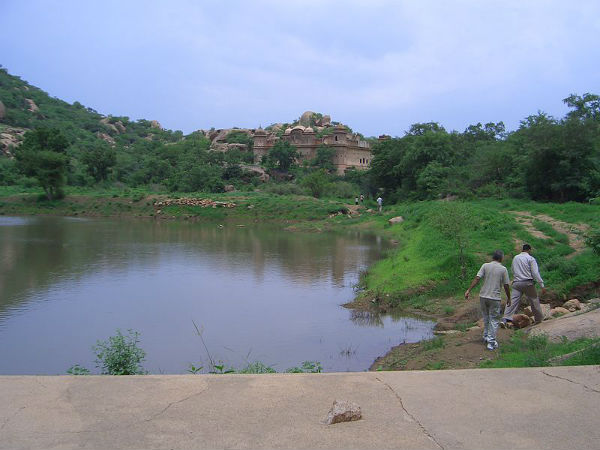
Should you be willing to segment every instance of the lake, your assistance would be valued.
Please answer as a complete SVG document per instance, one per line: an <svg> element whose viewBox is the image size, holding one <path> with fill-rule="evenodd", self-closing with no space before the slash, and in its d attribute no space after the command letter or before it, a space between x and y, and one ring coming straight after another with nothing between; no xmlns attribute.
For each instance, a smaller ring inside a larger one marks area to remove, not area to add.
<svg viewBox="0 0 600 450"><path fill-rule="evenodd" d="M141 340L140 345L148 354L143 366L151 373L185 373L190 364L208 366L208 357L194 326L194 321L202 330L204 340L213 359L241 369L249 362L260 361L282 372L307 360L320 361L325 371L364 371L379 356L400 343L418 341L432 336L433 323L411 318L384 316L353 311L340 306L353 298L360 271L379 259L389 246L383 238L362 232L318 233L298 233L267 225L201 224L184 222L46 217L0 217L0 374L64 374L69 367L78 363L96 372L92 345L113 335L117 329L139 331Z"/></svg>

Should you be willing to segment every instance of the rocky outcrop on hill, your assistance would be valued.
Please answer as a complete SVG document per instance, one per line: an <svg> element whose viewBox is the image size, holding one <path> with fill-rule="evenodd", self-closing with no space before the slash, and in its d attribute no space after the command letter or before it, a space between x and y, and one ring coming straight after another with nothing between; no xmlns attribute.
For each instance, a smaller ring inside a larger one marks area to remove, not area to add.
<svg viewBox="0 0 600 450"><path fill-rule="evenodd" d="M24 135L27 130L22 128L11 127L7 127L0 132L0 154L10 157L14 156L13 155L13 150L20 145Z"/></svg>
<svg viewBox="0 0 600 450"><path fill-rule="evenodd" d="M105 141L111 145L112 146L114 146L116 143L115 139L113 138L109 135L105 133L99 132L97 132L96 135L99 138Z"/></svg>
<svg viewBox="0 0 600 450"><path fill-rule="evenodd" d="M159 129L163 129L161 125L158 121L154 120L153 120L151 121L150 122L150 126L153 128Z"/></svg>
<svg viewBox="0 0 600 450"><path fill-rule="evenodd" d="M3 120L5 118L6 114L6 109L2 101L0 101L0 120Z"/></svg>
<svg viewBox="0 0 600 450"><path fill-rule="evenodd" d="M32 99L25 99L25 101L28 105L28 110L31 112L35 112L39 111L39 107L36 104Z"/></svg>
<svg viewBox="0 0 600 450"><path fill-rule="evenodd" d="M102 119L101 118L100 123L101 123L113 133L116 134L121 134L126 132L126 128L121 121L111 122L111 118L110 117L106 117Z"/></svg>

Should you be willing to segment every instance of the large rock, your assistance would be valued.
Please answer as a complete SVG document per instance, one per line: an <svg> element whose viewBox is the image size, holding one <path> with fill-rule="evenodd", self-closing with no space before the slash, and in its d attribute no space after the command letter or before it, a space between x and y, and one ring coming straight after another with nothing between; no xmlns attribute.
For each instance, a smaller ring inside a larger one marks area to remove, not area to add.
<svg viewBox="0 0 600 450"><path fill-rule="evenodd" d="M120 133L124 133L126 132L126 128L121 121L116 121L114 125L118 131Z"/></svg>
<svg viewBox="0 0 600 450"><path fill-rule="evenodd" d="M540 308L542 312L543 316L543 320L545 320L551 317L551 305L547 304L540 304ZM528 307L524 308L524 312L527 316L531 318L535 316L534 315L531 306L526 306Z"/></svg>
<svg viewBox="0 0 600 450"><path fill-rule="evenodd" d="M161 129L162 129L162 127L160 123L156 120L152 120L151 122L150 120L150 125L152 128Z"/></svg>
<svg viewBox="0 0 600 450"><path fill-rule="evenodd" d="M570 311L571 312L582 309L580 301L577 299L571 299L564 303L562 307Z"/></svg>
<svg viewBox="0 0 600 450"><path fill-rule="evenodd" d="M514 327L519 329L524 328L530 325L531 325L532 321L530 317L529 317L525 314L515 314L512 319L512 323Z"/></svg>
<svg viewBox="0 0 600 450"><path fill-rule="evenodd" d="M315 113L311 111L307 111L302 114L302 115L299 120L299 124L305 127L307 127L311 125L311 119L314 117Z"/></svg>
<svg viewBox="0 0 600 450"><path fill-rule="evenodd" d="M3 120L5 118L6 114L6 109L2 101L0 101L0 120Z"/></svg>
<svg viewBox="0 0 600 450"><path fill-rule="evenodd" d="M560 318L542 323L534 326L529 332L532 335L546 334L551 341L556 342L560 342L563 336L570 340L581 338L595 338L600 337L600 309L595 309L588 312L579 314L571 314L567 317Z"/></svg>
<svg viewBox="0 0 600 450"><path fill-rule="evenodd" d="M558 307L551 309L550 313L551 317L556 317L564 315L569 313L570 312L568 309L561 307Z"/></svg>
<svg viewBox="0 0 600 450"><path fill-rule="evenodd" d="M388 223L391 225L404 222L404 218L402 216L399 216L392 218L388 220Z"/></svg>
<svg viewBox="0 0 600 450"><path fill-rule="evenodd" d="M327 424L333 424L342 422L346 422L360 420L362 416L361 409L359 405L353 402L345 401L339 401L335 400L332 407L329 412L324 422Z"/></svg>
<svg viewBox="0 0 600 450"><path fill-rule="evenodd" d="M32 99L25 99L25 101L28 105L28 110L32 112L36 112L39 111L39 107L36 104Z"/></svg>

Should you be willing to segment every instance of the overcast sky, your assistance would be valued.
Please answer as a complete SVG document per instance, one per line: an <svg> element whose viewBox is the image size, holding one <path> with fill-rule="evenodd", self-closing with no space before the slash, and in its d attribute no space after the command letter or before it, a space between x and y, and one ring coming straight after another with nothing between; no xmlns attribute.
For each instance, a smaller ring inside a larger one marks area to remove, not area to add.
<svg viewBox="0 0 600 450"><path fill-rule="evenodd" d="M437 121L448 129L464 130L471 123L503 120L513 130L523 118L540 110L562 118L566 110L561 100L571 93L600 92L600 2L596 0L559 1L489 0L442 1L350 1L232 1L0 0L0 63L12 73L68 102L78 101L103 113L158 120L164 127L189 132L199 128L254 127L295 120L305 110L323 112L370 137L384 133L401 136L413 122Z"/></svg>

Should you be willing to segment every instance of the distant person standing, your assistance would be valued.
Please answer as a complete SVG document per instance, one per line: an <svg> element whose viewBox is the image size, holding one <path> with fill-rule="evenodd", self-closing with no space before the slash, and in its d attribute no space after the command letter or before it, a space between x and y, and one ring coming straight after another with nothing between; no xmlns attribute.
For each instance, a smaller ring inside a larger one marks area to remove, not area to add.
<svg viewBox="0 0 600 450"><path fill-rule="evenodd" d="M507 321L512 321L513 316L519 307L521 298L524 294L528 299L537 324L542 322L544 317L541 310L539 298L535 286L535 281L540 284L542 296L546 291L544 282L540 275L536 259L531 254L532 247L526 243L522 247L522 252L514 257L511 269L513 277L511 303L507 304L502 321L501 326L505 326Z"/></svg>
<svg viewBox="0 0 600 450"><path fill-rule="evenodd" d="M358 207L359 202L359 198L357 195L355 198L355 205L357 205Z"/></svg>
<svg viewBox="0 0 600 450"><path fill-rule="evenodd" d="M364 202L364 195L362 194L360 194L360 203L363 204Z"/></svg>
<svg viewBox="0 0 600 450"><path fill-rule="evenodd" d="M508 271L501 263L504 257L504 253L500 250L496 250L493 254L491 262L483 264L470 286L465 293L465 299L469 300L470 292L483 278L484 283L480 291L480 304L484 325L483 338L487 345L487 350L494 350L498 348L496 336L501 316L501 292L503 287L507 297L507 306L511 305Z"/></svg>
<svg viewBox="0 0 600 450"><path fill-rule="evenodd" d="M380 213L382 212L382 208L383 200L380 195L376 200L377 201L379 214Z"/></svg>

